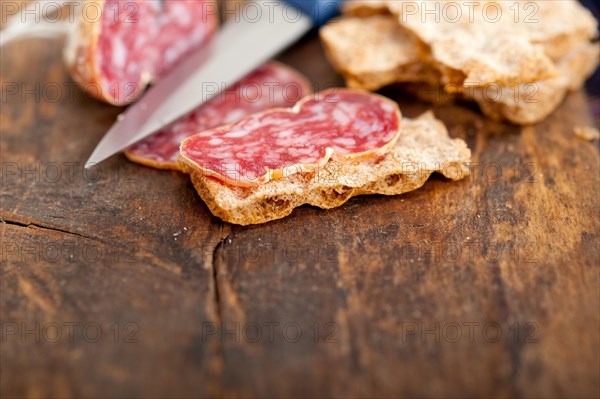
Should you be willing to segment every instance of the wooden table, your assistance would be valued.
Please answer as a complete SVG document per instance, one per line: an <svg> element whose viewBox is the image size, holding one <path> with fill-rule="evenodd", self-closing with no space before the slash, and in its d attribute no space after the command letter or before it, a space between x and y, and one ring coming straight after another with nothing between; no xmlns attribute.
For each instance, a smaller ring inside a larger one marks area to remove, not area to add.
<svg viewBox="0 0 600 399"><path fill-rule="evenodd" d="M1 69L2 88L1 131L2 183L0 217L2 252L0 309L2 326L0 397L62 398L199 397L373 397L377 396L598 397L600 318L599 145L574 138L573 125L590 125L584 93L572 93L558 111L542 124L521 128L488 121L466 104L434 107L435 114L447 124L452 136L465 139L473 152L472 176L458 183L434 176L422 189L397 197L371 196L355 198L335 211L304 207L282 220L251 227L232 226L212 217L185 175L140 167L117 155L96 170L85 172L82 164L121 110L92 100L80 92L66 75L60 59L61 41L15 42L2 50ZM309 37L279 58L307 74L318 89L343 83L326 62L316 36ZM386 93L399 101L405 115L414 117L430 107L389 89Z"/></svg>

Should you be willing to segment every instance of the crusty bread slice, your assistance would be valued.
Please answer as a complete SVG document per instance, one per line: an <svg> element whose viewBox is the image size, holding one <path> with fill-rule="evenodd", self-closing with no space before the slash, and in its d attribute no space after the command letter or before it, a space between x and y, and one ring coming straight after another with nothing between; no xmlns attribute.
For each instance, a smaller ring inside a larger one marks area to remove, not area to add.
<svg viewBox="0 0 600 399"><path fill-rule="evenodd" d="M549 57L555 61L559 61L584 43L588 43L598 36L597 29L598 22L590 11L581 4L579 0L559 0L549 1L545 0L533 2L529 0L519 0L515 3L505 2L504 7L513 14L513 18L518 17L520 26L524 29L531 42L541 46ZM519 16L515 13L518 6L520 11Z"/></svg>
<svg viewBox="0 0 600 399"><path fill-rule="evenodd" d="M488 118L499 121L506 120L519 125L525 125L537 123L549 116L559 105L563 100L568 92L578 89L582 86L586 77L590 75L596 67L600 56L600 48L597 44L587 43L573 50L556 64L560 73L557 77L537 82L505 87L491 84L486 88L470 88L459 93L448 93L446 88L440 84L414 83L407 83L402 85L402 89L422 100L436 104L443 104L460 98L477 102L481 110Z"/></svg>
<svg viewBox="0 0 600 399"><path fill-rule="evenodd" d="M345 17L322 28L321 36L329 58L334 68L343 74L349 86L365 88L375 90L394 82L403 83L407 90L423 100L435 103L442 103L458 98L476 101L485 115L493 120L505 120L522 125L536 123L547 117L560 103L568 91L578 89L598 65L600 46L586 40L554 63L559 76L535 82L521 83L503 86L492 80L483 86L462 87L455 85L444 85L441 79L433 73L421 73L429 68L427 58L415 47L419 44L410 35L403 33L403 29L391 15L374 15L366 18ZM368 50L357 51L345 43L368 43Z"/></svg>
<svg viewBox="0 0 600 399"><path fill-rule="evenodd" d="M439 0L428 2L418 2L402 0L389 0L369 1L359 0L346 3L344 14L365 17L380 14L394 15L399 26L429 50L421 58L441 71L442 83L447 84L471 86L483 86L490 82L496 82L503 86L534 82L555 77L558 72L554 61L559 60L584 43L588 43L597 36L597 22L590 12L575 0L540 1L522 0L503 2L488 0L477 2L456 2L452 0Z"/></svg>
<svg viewBox="0 0 600 399"><path fill-rule="evenodd" d="M505 88L485 94L484 90L478 88L473 91L466 91L463 96L475 100L484 114L491 119L498 120L507 120L513 123L521 125L534 124L548 117L560 104L568 92L578 89L582 86L585 80L597 67L600 54L599 44L587 43L573 50L557 63L560 74L556 77L538 82Z"/></svg>
<svg viewBox="0 0 600 399"><path fill-rule="evenodd" d="M308 204L326 209L338 207L354 196L364 194L374 194L395 195L414 190L422 186L433 172L438 172L453 180L460 180L469 174L468 164L471 154L464 140L449 138L447 130L443 123L436 118L429 112L416 119L403 119L400 137L393 148L386 154L376 159L351 161L331 158L323 168L311 173L295 174L254 187L246 188L227 185L221 181L206 175L198 168L180 158L181 169L190 175L193 183L199 194L213 214L227 222L243 225L258 224L285 217L291 213L293 209L304 204Z"/></svg>
<svg viewBox="0 0 600 399"><path fill-rule="evenodd" d="M368 18L346 17L323 27L320 31L320 36L328 59L335 69L344 75L348 87L375 90L395 82L425 82L429 84L438 84L441 78L440 73L432 66L421 61L419 54L419 43L397 23L397 19L390 15L374 15Z"/></svg>

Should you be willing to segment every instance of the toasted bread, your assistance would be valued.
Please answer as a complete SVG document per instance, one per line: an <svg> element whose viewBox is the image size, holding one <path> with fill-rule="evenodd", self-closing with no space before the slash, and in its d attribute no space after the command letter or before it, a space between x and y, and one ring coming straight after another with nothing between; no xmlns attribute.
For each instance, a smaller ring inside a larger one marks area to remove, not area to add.
<svg viewBox="0 0 600 399"><path fill-rule="evenodd" d="M586 44L573 50L557 63L559 73L557 77L538 82L520 85L502 89L500 95L485 95L483 89L476 89L472 92L467 92L467 97L475 100L479 105L482 111L487 117L497 120L507 120L515 124L524 125L540 122L551 114L563 100L568 92L580 88L584 82L585 78L591 74L597 67L600 54L600 47L596 44Z"/></svg>
<svg viewBox="0 0 600 399"><path fill-rule="evenodd" d="M404 83L405 89L426 101L437 103L444 103L459 97L477 102L485 115L496 120L506 120L518 124L529 124L539 122L549 115L560 103L568 91L578 89L598 65L598 55L600 47L588 40L589 32L583 36L585 41L552 64L557 76L533 82L515 82L509 85L505 85L493 80L478 85L445 84L440 76L453 74L437 65L434 66L440 71L437 78L435 73L422 73L433 68L427 55L421 51L418 42L410 34L403 32L403 27L392 19L392 15L374 15L363 18L349 16L322 28L321 36L332 65L345 76L348 85L375 90L393 82ZM367 51L357 51L344 43L370 43ZM344 40L339 39L344 34Z"/></svg>
<svg viewBox="0 0 600 399"><path fill-rule="evenodd" d="M422 55L421 60L434 66L442 73L442 84L481 86L494 82L503 86L541 81L557 76L559 72L553 61L559 60L578 47L596 37L597 22L588 10L574 0L538 1L521 0L512 2L483 1L479 2L457 2L450 0L439 0L428 2L418 2L401 0L351 1L343 8L346 15L371 16L377 14L391 14L395 16L399 25L430 50Z"/></svg>
<svg viewBox="0 0 600 399"><path fill-rule="evenodd" d="M419 54L419 43L397 23L397 19L390 15L376 15L366 18L346 17L325 26L320 30L320 36L326 52L327 57L334 67L344 75L348 87L375 90L395 82L425 82L431 84L437 84L440 80L440 73L433 67L421 61Z"/></svg>

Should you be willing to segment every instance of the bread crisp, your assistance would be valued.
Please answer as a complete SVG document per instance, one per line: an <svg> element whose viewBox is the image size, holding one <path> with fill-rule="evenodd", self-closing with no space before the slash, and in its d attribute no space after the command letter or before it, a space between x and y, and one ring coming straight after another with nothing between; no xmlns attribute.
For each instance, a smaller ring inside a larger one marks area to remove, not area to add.
<svg viewBox="0 0 600 399"><path fill-rule="evenodd" d="M583 85L585 78L591 74L596 68L600 54L600 47L596 44L586 44L573 50L557 63L559 73L557 77L533 83L517 85L507 88L502 88L499 94L494 92L485 94L485 90L479 88L465 93L465 97L476 101L485 115L491 119L498 120L507 120L515 124L524 125L536 123L548 117L559 105L563 100L568 92L578 89Z"/></svg>
<svg viewBox="0 0 600 399"><path fill-rule="evenodd" d="M403 87L423 100L439 104L461 98L477 102L485 116L495 120L506 120L520 125L536 123L547 117L560 103L568 91L578 89L598 65L600 46L588 40L587 23L583 29L585 40L552 64L558 76L533 82L518 82L508 85L492 80L482 85L463 86L458 84L445 84L441 75L447 72L431 73L432 66L428 64L428 56L423 54L419 46L419 41L405 32L394 16L387 14L375 15L363 18L347 16L322 28L321 36L329 59L333 66L344 75L348 85L376 90L393 82L404 83ZM345 43L368 43L368 50L358 51ZM565 33L555 28L559 36Z"/></svg>
<svg viewBox="0 0 600 399"><path fill-rule="evenodd" d="M503 86L540 81L556 76L558 71L553 61L558 60L582 44L591 40L596 36L596 22L591 13L575 0L541 1L520 0L508 2L485 0L477 2L457 2L453 0L441 0L422 2L401 0L373 1L352 1L343 9L347 15L367 16L379 13L391 13L396 17L399 25L430 49L421 60L435 66L442 74L442 83L469 86L483 86L491 81Z"/></svg>
<svg viewBox="0 0 600 399"><path fill-rule="evenodd" d="M593 44L586 44L574 50L557 63L560 73L557 77L543 81L505 87L491 84L484 88L470 88L459 93L448 93L446 88L439 84L409 83L402 84L402 89L407 92L422 100L439 105L461 99L475 101L486 117L497 121L505 120L520 125L534 124L548 117L559 105L568 93L581 87L585 78L591 74L595 68L600 52L600 47Z"/></svg>
<svg viewBox="0 0 600 399"><path fill-rule="evenodd" d="M298 173L249 188L231 186L204 174L200 169L180 158L181 169L190 175L195 188L212 213L226 222L243 225L258 224L285 217L297 207L306 204L328 209L340 206L352 197L363 194L374 194L395 195L414 190L422 186L433 172L438 172L453 180L460 180L469 174L468 164L471 154L464 140L449 138L445 125L429 112L414 120L403 118L400 137L393 148L386 154L376 159L357 161L330 159L324 167L312 173Z"/></svg>
<svg viewBox="0 0 600 399"><path fill-rule="evenodd" d="M349 17L340 19L323 27L320 31L320 36L326 52L327 57L334 67L345 76L348 87L375 90L395 82L425 82L431 84L437 84L440 80L440 73L433 67L421 61L419 54L419 43L398 24L396 18L390 15L375 15L367 18Z"/></svg>

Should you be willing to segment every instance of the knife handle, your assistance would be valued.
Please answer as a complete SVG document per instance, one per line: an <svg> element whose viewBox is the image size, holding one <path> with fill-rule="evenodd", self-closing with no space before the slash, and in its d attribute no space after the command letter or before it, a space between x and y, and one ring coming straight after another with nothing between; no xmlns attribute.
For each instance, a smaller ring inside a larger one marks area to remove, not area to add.
<svg viewBox="0 0 600 399"><path fill-rule="evenodd" d="M285 2L301 11L306 15L311 18L316 27L320 27L333 17L339 14L339 7L343 0L284 0Z"/></svg>

